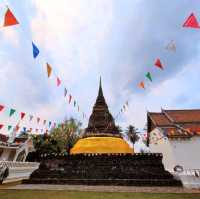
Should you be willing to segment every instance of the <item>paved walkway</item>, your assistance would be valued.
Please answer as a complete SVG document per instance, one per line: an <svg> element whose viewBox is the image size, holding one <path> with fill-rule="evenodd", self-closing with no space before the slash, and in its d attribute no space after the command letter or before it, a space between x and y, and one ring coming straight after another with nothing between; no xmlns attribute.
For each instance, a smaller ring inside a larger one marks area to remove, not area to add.
<svg viewBox="0 0 200 199"><path fill-rule="evenodd" d="M140 192L159 193L200 193L200 189L189 189L173 187L145 187L125 186L95 186L75 185L57 185L33 184L27 184L29 185L23 184L19 184L21 185L7 186L0 186L0 189L4 189L21 190L57 190L76 191L87 191L106 192Z"/></svg>

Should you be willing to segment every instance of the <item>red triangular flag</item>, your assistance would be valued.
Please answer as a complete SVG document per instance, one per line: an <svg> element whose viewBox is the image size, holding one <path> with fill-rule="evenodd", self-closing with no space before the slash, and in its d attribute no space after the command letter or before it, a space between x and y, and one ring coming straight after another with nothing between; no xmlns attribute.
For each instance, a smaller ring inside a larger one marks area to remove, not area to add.
<svg viewBox="0 0 200 199"><path fill-rule="evenodd" d="M21 120L25 117L25 113L23 112L21 112Z"/></svg>
<svg viewBox="0 0 200 199"><path fill-rule="evenodd" d="M1 112L4 108L4 106L2 105L0 105L0 110Z"/></svg>
<svg viewBox="0 0 200 199"><path fill-rule="evenodd" d="M158 58L154 64L156 66L163 70L164 69L159 58Z"/></svg>
<svg viewBox="0 0 200 199"><path fill-rule="evenodd" d="M2 124L0 124L0 129L2 129L4 125Z"/></svg>
<svg viewBox="0 0 200 199"><path fill-rule="evenodd" d="M61 80L57 77L57 85L58 87L61 83Z"/></svg>
<svg viewBox="0 0 200 199"><path fill-rule="evenodd" d="M145 86L143 81L142 80L139 84L139 87L145 89Z"/></svg>
<svg viewBox="0 0 200 199"><path fill-rule="evenodd" d="M194 28L200 28L199 24L194 14L192 13L187 19L183 25L183 27Z"/></svg>
<svg viewBox="0 0 200 199"><path fill-rule="evenodd" d="M19 24L19 23L9 8L8 8L5 15L4 20L4 27L9 26L15 25Z"/></svg>

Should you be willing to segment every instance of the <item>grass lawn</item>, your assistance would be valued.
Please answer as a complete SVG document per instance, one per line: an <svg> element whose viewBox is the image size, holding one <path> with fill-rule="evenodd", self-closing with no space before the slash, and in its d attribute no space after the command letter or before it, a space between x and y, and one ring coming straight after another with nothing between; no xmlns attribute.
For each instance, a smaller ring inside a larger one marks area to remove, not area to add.
<svg viewBox="0 0 200 199"><path fill-rule="evenodd" d="M24 190L0 190L0 199L130 199L181 199L200 199L200 194L185 194L187 193L180 194L176 194L170 193L172 194L164 193L112 193L92 192L82 192L76 191L78 192L70 191L44 191Z"/></svg>

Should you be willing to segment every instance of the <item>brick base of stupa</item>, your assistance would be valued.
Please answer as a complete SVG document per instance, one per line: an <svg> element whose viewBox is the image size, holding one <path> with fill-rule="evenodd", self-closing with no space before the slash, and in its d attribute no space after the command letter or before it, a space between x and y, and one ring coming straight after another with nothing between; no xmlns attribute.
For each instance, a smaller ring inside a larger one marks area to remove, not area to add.
<svg viewBox="0 0 200 199"><path fill-rule="evenodd" d="M63 184L86 185L111 185L134 186L182 186L181 182L175 179L172 174L165 170L162 161L162 154L133 154L135 155L127 154L89 154L85 155L81 154L79 155L57 156L47 156L42 158L40 166L37 170L32 173L29 180L25 180L24 183L31 184Z"/></svg>

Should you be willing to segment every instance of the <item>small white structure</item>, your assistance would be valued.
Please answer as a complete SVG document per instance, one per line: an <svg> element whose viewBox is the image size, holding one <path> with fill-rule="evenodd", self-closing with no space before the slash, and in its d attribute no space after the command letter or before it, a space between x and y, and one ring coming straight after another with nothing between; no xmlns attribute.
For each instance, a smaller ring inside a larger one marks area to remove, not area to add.
<svg viewBox="0 0 200 199"><path fill-rule="evenodd" d="M0 181L1 183L3 179L3 183L11 182L28 178L33 171L38 168L39 164L40 163L25 162L28 153L34 150L33 142L31 137L26 138L20 137L15 138L13 142L11 143L8 142L8 137L2 134L0 134Z"/></svg>
<svg viewBox="0 0 200 199"><path fill-rule="evenodd" d="M172 173L178 177L182 180L184 186L191 187L200 188L200 154L199 156L200 148L200 110L163 110L159 113L148 112L147 115L148 140L148 144L151 152L159 153L163 153L163 162L165 169Z"/></svg>
<svg viewBox="0 0 200 199"><path fill-rule="evenodd" d="M11 143L8 142L8 137L2 134L0 134L0 160L9 161L17 161L24 162L28 153L34 150L33 142L31 137L27 138L19 137L15 138L13 142Z"/></svg>

